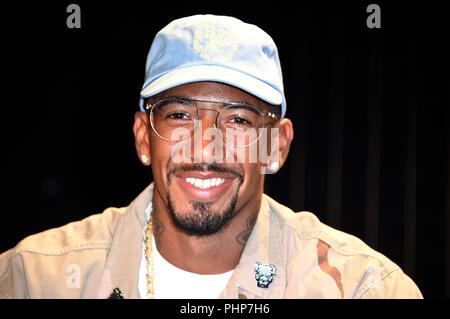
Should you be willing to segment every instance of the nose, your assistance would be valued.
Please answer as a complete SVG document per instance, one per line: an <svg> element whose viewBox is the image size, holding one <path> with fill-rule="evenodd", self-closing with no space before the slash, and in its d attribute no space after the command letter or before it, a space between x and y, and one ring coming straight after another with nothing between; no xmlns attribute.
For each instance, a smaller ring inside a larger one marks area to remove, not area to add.
<svg viewBox="0 0 450 319"><path fill-rule="evenodd" d="M195 162L208 163L216 162L222 158L223 150L223 146L221 143L221 138L220 134L216 128L216 122L218 115L218 110L211 108L198 108L198 119L194 131L194 141L193 145L194 149L194 158Z"/></svg>

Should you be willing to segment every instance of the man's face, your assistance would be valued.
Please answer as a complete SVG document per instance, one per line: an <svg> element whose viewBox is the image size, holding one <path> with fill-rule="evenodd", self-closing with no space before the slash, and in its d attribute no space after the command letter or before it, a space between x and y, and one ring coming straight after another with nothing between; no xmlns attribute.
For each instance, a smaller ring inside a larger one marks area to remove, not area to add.
<svg viewBox="0 0 450 319"><path fill-rule="evenodd" d="M169 211L175 224L186 233L199 236L213 234L219 230L241 210L262 194L264 177L260 171L261 165L258 160L256 163L222 162L216 161L210 150L206 146L211 140L202 140L201 145L194 145L203 149L194 151L198 155L192 155L191 163L176 163L173 159L173 149L175 145L160 138L149 128L149 139L151 163L155 184L155 190ZM226 85L213 82L199 82L180 86L163 92L149 101L153 103L164 98L177 97L218 102L243 102L257 107L262 111L267 111L268 106L253 96L239 89ZM217 116L217 112L200 110L199 114L202 130L213 127ZM217 103L203 103L202 107L219 109L221 104Z"/></svg>

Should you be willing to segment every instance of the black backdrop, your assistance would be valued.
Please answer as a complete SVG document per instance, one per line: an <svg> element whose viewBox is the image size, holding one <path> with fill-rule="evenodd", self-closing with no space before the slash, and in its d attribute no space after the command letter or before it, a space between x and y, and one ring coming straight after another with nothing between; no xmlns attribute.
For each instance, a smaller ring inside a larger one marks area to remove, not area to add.
<svg viewBox="0 0 450 319"><path fill-rule="evenodd" d="M140 3L90 3L77 1L81 8L81 29L68 29L66 8L69 3L47 4L40 2L1 6L3 73L1 105L1 183L2 217L0 237L0 252L10 248L25 236L100 212L108 206L126 206L151 180L151 174L139 162L135 153L131 127L143 78L146 54L155 33L173 19L191 14L208 13L232 15L260 26L272 35L278 45L284 73L289 116L295 124L295 139L287 165L277 174L266 179L266 193L295 210L311 210L326 223L358 236L399 264L417 283L426 297L450 297L450 129L448 60L449 56L449 18L445 7L427 2L421 5L412 3L392 4L377 2L381 8L382 29L368 29L366 23L368 2L359 2L288 6L281 2L229 3L216 4L193 2L178 3L148 1Z"/></svg>

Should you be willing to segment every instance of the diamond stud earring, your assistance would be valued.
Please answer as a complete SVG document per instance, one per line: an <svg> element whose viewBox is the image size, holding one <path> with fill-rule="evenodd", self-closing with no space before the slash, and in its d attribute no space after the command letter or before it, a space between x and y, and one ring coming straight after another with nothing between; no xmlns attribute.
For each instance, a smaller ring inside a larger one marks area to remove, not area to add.
<svg viewBox="0 0 450 319"><path fill-rule="evenodd" d="M274 173L278 171L279 167L279 162L277 161L275 161L271 163L270 168Z"/></svg>
<svg viewBox="0 0 450 319"><path fill-rule="evenodd" d="M148 165L149 163L149 159L147 155L143 154L141 156L141 161L142 161L144 165Z"/></svg>

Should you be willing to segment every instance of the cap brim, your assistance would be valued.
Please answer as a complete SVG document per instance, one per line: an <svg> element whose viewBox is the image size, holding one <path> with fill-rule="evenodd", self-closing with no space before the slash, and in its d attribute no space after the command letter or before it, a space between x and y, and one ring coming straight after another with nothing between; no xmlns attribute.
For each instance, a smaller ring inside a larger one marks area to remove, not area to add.
<svg viewBox="0 0 450 319"><path fill-rule="evenodd" d="M270 104L277 105L281 105L283 101L283 95L276 89L268 84L249 75L223 66L202 65L200 66L194 66L177 69L163 75L144 88L140 93L142 98L146 98L154 95L174 87L184 84L203 81L213 81L231 85L241 89L261 99Z"/></svg>

